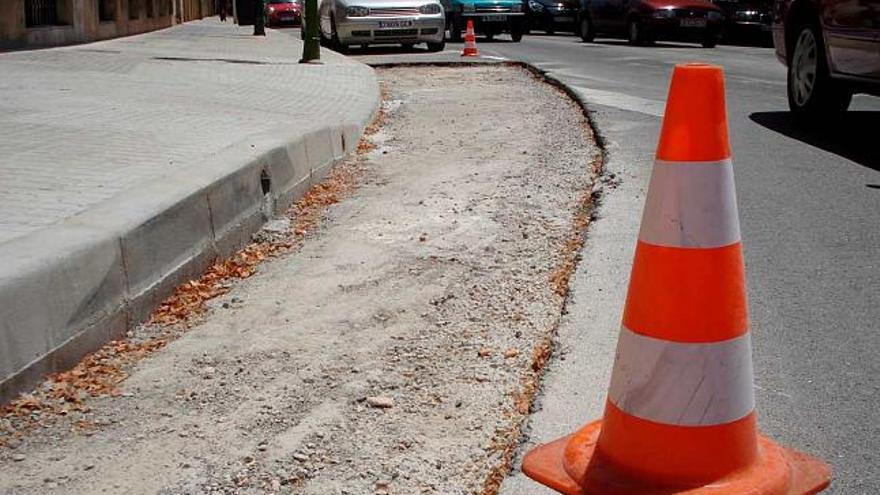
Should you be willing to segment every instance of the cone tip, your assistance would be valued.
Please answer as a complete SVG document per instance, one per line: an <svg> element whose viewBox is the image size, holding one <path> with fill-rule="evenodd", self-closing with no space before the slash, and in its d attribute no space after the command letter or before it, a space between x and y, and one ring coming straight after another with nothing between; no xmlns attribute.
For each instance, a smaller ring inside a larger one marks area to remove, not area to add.
<svg viewBox="0 0 880 495"><path fill-rule="evenodd" d="M672 161L717 161L730 157L724 89L723 69L719 66L701 62L676 64L672 76L657 154L658 159Z"/></svg>

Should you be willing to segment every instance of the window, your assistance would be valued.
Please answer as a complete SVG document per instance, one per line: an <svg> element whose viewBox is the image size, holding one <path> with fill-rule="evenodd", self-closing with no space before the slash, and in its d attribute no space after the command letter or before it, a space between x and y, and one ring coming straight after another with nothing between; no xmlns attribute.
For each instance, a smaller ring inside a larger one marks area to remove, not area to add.
<svg viewBox="0 0 880 495"><path fill-rule="evenodd" d="M148 18L150 18L154 17L155 12L154 11L154 1L152 0L145 0L146 2L146 14Z"/></svg>
<svg viewBox="0 0 880 495"><path fill-rule="evenodd" d="M24 4L25 8L25 19L27 27L49 26L70 24L70 5L68 5L69 0L25 0Z"/></svg>
<svg viewBox="0 0 880 495"><path fill-rule="evenodd" d="M98 0L98 7L99 21L104 22L115 21L116 17L116 0Z"/></svg>

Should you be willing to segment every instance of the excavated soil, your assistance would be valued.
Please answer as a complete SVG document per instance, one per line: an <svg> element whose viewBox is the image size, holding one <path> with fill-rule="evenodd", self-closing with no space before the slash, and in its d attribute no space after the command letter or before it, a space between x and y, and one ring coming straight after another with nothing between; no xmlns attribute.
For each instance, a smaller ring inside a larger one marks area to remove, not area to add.
<svg viewBox="0 0 880 495"><path fill-rule="evenodd" d="M88 399L88 406L35 429L16 432L16 421L5 420L6 447L0 448L0 494L79 493L142 493L461 494L492 493L505 472L564 304L568 280L589 215L589 200L599 154L580 108L559 91L515 66L415 67L379 70L387 89L385 125L373 138L376 147L339 165L359 170L360 189L328 209L320 227L295 249L259 265L257 274L231 285L186 332L130 367L119 396ZM146 325L137 334L148 335L159 330Z"/></svg>

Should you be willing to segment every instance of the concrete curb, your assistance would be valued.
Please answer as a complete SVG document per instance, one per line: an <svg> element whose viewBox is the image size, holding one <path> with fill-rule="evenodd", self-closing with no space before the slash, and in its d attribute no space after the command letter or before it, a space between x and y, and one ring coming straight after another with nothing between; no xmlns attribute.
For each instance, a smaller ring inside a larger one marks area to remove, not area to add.
<svg viewBox="0 0 880 495"><path fill-rule="evenodd" d="M143 321L181 282L196 277L217 258L227 256L246 244L269 216L284 210L327 175L332 165L356 149L360 137L378 109L380 97L378 91L373 97L373 112L336 125L303 131L273 132L250 137L251 148L240 145L217 152L210 161L180 174L158 180L36 233L0 245L0 257L6 260L0 270L0 404L35 385L47 374L71 367L83 356Z"/></svg>

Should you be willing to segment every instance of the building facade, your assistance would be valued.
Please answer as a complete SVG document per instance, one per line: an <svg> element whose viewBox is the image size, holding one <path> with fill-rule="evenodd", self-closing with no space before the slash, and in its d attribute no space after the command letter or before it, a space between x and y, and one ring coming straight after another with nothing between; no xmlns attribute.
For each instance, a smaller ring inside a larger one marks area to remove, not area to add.
<svg viewBox="0 0 880 495"><path fill-rule="evenodd" d="M168 27L174 24L213 15L214 11L214 0L0 0L0 49L33 48L79 43L130 35Z"/></svg>

